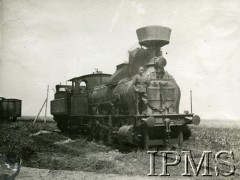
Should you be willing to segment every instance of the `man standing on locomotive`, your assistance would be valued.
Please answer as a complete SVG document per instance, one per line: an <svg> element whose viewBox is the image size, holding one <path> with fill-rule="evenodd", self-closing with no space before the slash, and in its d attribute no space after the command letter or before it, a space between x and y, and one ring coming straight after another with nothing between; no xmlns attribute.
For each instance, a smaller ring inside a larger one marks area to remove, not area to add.
<svg viewBox="0 0 240 180"><path fill-rule="evenodd" d="M135 99L136 111L137 115L142 114L146 114L147 112L147 106L148 102L147 98L146 87L148 83L148 81L144 76L143 78L144 67L142 66L141 65L138 69L138 74L136 74L133 78L132 82L133 88L135 92Z"/></svg>

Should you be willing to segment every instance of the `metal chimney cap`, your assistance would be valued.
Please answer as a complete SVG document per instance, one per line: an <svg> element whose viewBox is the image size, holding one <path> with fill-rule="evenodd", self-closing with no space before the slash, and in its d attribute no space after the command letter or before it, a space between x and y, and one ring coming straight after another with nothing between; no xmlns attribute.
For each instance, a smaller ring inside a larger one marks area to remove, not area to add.
<svg viewBox="0 0 240 180"><path fill-rule="evenodd" d="M170 37L171 33L171 29L170 28L161 26L154 25L152 26L148 26L140 28L136 30L137 36L138 36L139 44L146 47L155 46L161 47L167 44L169 44Z"/></svg>

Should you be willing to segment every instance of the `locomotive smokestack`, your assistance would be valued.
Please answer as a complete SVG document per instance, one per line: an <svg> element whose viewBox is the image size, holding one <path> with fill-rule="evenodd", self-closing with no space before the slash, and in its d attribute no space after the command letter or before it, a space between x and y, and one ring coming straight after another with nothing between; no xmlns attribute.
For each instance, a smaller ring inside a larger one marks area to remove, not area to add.
<svg viewBox="0 0 240 180"><path fill-rule="evenodd" d="M152 50L153 51L155 56L160 56L161 54L161 50L160 48L167 44L169 44L170 35L171 33L171 29L166 27L158 26L148 26L137 29L136 32L138 37L139 43L142 46L144 46Z"/></svg>

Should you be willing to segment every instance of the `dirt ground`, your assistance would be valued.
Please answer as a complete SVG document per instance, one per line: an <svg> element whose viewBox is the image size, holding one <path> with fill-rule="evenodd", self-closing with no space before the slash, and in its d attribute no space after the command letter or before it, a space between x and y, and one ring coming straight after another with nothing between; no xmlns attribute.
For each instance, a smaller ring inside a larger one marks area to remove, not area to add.
<svg viewBox="0 0 240 180"><path fill-rule="evenodd" d="M122 176L114 174L100 174L91 172L75 171L56 170L52 170L40 169L23 167L20 173L16 179L19 180L30 180L34 179L39 180L61 180L65 179L70 180L80 180L78 179L85 180L92 179L101 180L116 179L120 180L137 179L144 179L147 177L137 176Z"/></svg>
<svg viewBox="0 0 240 180"><path fill-rule="evenodd" d="M145 176L130 176L114 174L106 174L89 172L77 171L56 170L39 169L33 168L23 167L22 166L21 171L16 179L17 180L67 180L113 180L111 179L118 180L142 180L146 179L151 180L149 179L157 180L155 179L168 180L184 180L197 179L195 180L202 179L212 179L216 180L221 179L230 179L232 180L236 178L220 177L211 177L207 178L203 177L194 177L196 178L190 177L180 177L182 176L176 177L168 177L154 176L156 177L150 176L151 177Z"/></svg>

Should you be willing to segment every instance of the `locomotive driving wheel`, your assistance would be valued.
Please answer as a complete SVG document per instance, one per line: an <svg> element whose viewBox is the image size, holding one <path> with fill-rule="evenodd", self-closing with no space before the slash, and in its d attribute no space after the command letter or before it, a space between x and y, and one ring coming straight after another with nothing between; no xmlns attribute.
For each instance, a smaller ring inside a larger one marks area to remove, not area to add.
<svg viewBox="0 0 240 180"><path fill-rule="evenodd" d="M178 146L181 147L182 147L183 143L183 133L184 132L180 131L178 137Z"/></svg>
<svg viewBox="0 0 240 180"><path fill-rule="evenodd" d="M106 136L107 138L106 133L106 131L104 129L100 128L99 127L99 132L98 130L100 140L101 140L105 142L106 142Z"/></svg>
<svg viewBox="0 0 240 180"><path fill-rule="evenodd" d="M59 119L61 118L57 119L57 126L63 133L66 132L66 126L63 120L64 119Z"/></svg>
<svg viewBox="0 0 240 180"><path fill-rule="evenodd" d="M99 128L96 126L92 126L91 129L91 136L96 140L100 139L99 138L98 134Z"/></svg>
<svg viewBox="0 0 240 180"><path fill-rule="evenodd" d="M106 139L108 144L112 144L113 143L112 136L111 132L109 130L106 135L107 135L107 139Z"/></svg>

